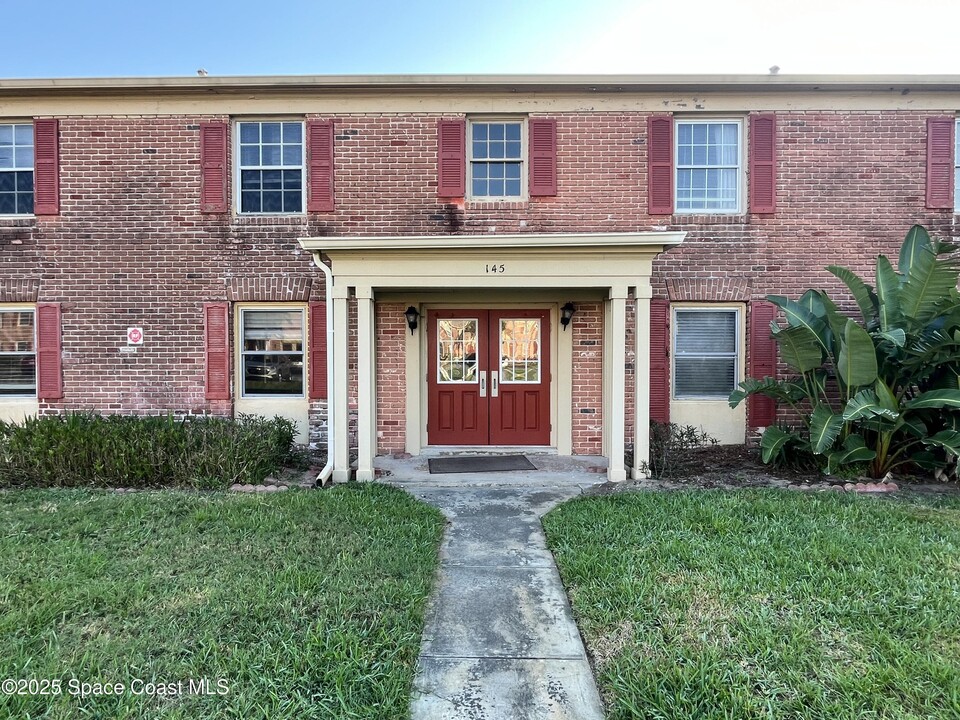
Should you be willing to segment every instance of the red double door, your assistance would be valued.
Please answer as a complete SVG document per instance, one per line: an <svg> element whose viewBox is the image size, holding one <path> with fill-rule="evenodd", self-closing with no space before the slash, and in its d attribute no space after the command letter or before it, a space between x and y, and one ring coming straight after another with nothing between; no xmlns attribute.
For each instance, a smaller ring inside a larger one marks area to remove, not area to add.
<svg viewBox="0 0 960 720"><path fill-rule="evenodd" d="M550 441L549 313L545 310L484 310L467 309L428 311L428 443L432 445L548 445Z"/></svg>

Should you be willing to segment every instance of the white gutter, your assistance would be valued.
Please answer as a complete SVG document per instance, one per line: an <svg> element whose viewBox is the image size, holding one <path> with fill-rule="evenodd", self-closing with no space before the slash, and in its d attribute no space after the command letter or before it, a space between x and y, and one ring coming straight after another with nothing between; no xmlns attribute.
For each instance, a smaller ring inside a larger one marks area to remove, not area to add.
<svg viewBox="0 0 960 720"><path fill-rule="evenodd" d="M316 479L322 486L332 474L334 459L334 425L332 414L335 390L334 373L334 364L328 355L333 347L334 339L332 292L333 280L331 270L320 258L320 253L312 253L315 264L323 272L325 279L326 334L327 372L327 462L318 475Z"/></svg>

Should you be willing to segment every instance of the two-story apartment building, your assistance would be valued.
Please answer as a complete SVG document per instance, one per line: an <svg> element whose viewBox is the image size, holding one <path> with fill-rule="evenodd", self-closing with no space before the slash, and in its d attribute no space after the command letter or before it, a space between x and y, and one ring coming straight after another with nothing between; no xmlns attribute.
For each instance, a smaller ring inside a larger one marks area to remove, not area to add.
<svg viewBox="0 0 960 720"><path fill-rule="evenodd" d="M649 418L697 425L729 444L776 420L776 408L759 400L731 411L726 398L744 376L777 372L766 294L796 295L809 286L840 289L823 267L834 262L868 273L877 253L894 253L908 226L919 221L941 236L955 236L956 138L960 77L644 76L389 76L52 80L0 80L0 419L86 408L107 413L280 414L297 421L302 442L333 435L333 478L346 480L355 454L358 479L372 479L374 456L438 446L550 448L561 454L605 454L613 481L638 473L647 455Z"/></svg>

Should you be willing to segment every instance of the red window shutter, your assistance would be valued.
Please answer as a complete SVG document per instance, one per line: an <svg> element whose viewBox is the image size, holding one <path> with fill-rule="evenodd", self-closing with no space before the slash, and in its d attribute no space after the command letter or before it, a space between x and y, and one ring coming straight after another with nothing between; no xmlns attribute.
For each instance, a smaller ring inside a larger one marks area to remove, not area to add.
<svg viewBox="0 0 960 720"><path fill-rule="evenodd" d="M557 147L556 120L548 118L531 118L529 122L530 145L529 191L531 196L557 196Z"/></svg>
<svg viewBox="0 0 960 720"><path fill-rule="evenodd" d="M62 362L61 329L61 307L59 303L38 303L36 309L37 399L63 399Z"/></svg>
<svg viewBox="0 0 960 720"><path fill-rule="evenodd" d="M59 139L57 119L36 119L34 125L34 215L56 215L59 211Z"/></svg>
<svg viewBox="0 0 960 720"><path fill-rule="evenodd" d="M309 304L309 399L326 399L328 395L327 380L327 327L326 302L314 302Z"/></svg>
<svg viewBox="0 0 960 720"><path fill-rule="evenodd" d="M652 215L673 214L673 116L649 116L647 122L648 184L648 214Z"/></svg>
<svg viewBox="0 0 960 720"><path fill-rule="evenodd" d="M438 197L464 198L466 169L465 148L466 122L462 120L440 120L438 124Z"/></svg>
<svg viewBox="0 0 960 720"><path fill-rule="evenodd" d="M926 207L930 209L952 209L954 202L954 171L955 117L939 117L927 119L927 172Z"/></svg>
<svg viewBox="0 0 960 720"><path fill-rule="evenodd" d="M669 350L669 326L670 304L668 300L650 300L650 419L662 423L670 423L670 373Z"/></svg>
<svg viewBox="0 0 960 720"><path fill-rule="evenodd" d="M332 121L311 120L307 122L308 158L308 189L307 210L311 212L332 212L334 208L334 166L333 162L334 130Z"/></svg>
<svg viewBox="0 0 960 720"><path fill-rule="evenodd" d="M776 115L771 114L755 114L750 116L749 137L750 148L749 155L749 209L751 213L769 214L774 213L776 208L776 166L777 162L776 143Z"/></svg>
<svg viewBox="0 0 960 720"><path fill-rule="evenodd" d="M777 376L777 354L776 341L771 337L770 324L777 316L777 307L768 301L752 301L750 305L750 376L757 379ZM771 426L776 420L776 407L774 399L754 394L748 401L748 424L751 428Z"/></svg>
<svg viewBox="0 0 960 720"><path fill-rule="evenodd" d="M229 338L229 304L225 302L204 303L205 333L205 397L209 400L230 400L230 361Z"/></svg>
<svg viewBox="0 0 960 720"><path fill-rule="evenodd" d="M201 187L201 213L223 213L228 211L227 184L228 124L221 122L201 122L200 127Z"/></svg>

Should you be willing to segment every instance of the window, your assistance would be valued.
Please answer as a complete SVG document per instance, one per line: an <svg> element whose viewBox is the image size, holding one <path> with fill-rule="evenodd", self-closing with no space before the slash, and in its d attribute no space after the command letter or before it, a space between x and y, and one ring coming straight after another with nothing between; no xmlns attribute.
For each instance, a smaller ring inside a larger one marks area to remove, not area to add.
<svg viewBox="0 0 960 720"><path fill-rule="evenodd" d="M524 121L494 120L486 121L470 121L468 142L469 190L471 199L487 199L522 198L525 193L524 153L525 139Z"/></svg>
<svg viewBox="0 0 960 720"><path fill-rule="evenodd" d="M34 214L34 141L32 124L0 124L0 215Z"/></svg>
<svg viewBox="0 0 960 720"><path fill-rule="evenodd" d="M737 121L677 121L676 126L676 201L676 212L739 212L741 208L741 188L742 184L741 161L741 123Z"/></svg>
<svg viewBox="0 0 960 720"><path fill-rule="evenodd" d="M285 214L302 213L304 205L304 161L303 122L238 122L238 161L239 212L245 214Z"/></svg>
<svg viewBox="0 0 960 720"><path fill-rule="evenodd" d="M35 396L37 388L36 377L36 354L34 316L34 310L5 310L0 310L0 396Z"/></svg>
<svg viewBox="0 0 960 720"><path fill-rule="evenodd" d="M242 395L246 397L257 396L281 396L304 397L304 333L305 313L303 308L285 308L281 309L240 309L240 332L242 339L241 361L242 369Z"/></svg>
<svg viewBox="0 0 960 720"><path fill-rule="evenodd" d="M698 309L675 309L674 314L674 365L673 392L676 399L726 399L739 383L739 311L735 309Z"/></svg>

